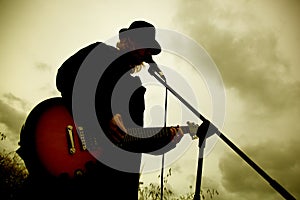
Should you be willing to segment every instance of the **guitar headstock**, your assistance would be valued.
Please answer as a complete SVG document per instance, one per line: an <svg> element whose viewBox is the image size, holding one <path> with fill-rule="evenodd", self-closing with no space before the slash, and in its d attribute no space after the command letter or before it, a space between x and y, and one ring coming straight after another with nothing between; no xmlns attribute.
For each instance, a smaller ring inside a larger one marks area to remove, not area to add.
<svg viewBox="0 0 300 200"><path fill-rule="evenodd" d="M199 125L194 123L194 122L187 121L188 128L188 132L192 138L193 139L198 139L197 132Z"/></svg>

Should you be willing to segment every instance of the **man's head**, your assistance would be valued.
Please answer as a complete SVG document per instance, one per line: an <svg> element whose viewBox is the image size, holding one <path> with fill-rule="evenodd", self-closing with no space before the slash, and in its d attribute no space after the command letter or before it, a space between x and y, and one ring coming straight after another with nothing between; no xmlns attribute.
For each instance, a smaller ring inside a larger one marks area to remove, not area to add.
<svg viewBox="0 0 300 200"><path fill-rule="evenodd" d="M127 28L122 28L119 32L119 38L121 42L123 41L127 41L133 44L129 44L130 47L135 49L129 49L132 50L141 49L146 47L145 51L152 55L156 55L160 53L161 52L161 48L160 44L156 41L155 36L156 32L155 27L151 24L145 21L135 21L131 23L131 25Z"/></svg>

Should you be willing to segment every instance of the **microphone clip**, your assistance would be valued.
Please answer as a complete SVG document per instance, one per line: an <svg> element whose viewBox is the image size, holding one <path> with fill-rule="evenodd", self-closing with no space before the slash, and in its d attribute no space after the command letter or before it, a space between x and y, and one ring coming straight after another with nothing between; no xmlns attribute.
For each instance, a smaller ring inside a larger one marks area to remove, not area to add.
<svg viewBox="0 0 300 200"><path fill-rule="evenodd" d="M166 82L166 79L163 73L154 61L153 62L152 56L146 61L149 65L148 72L152 75L156 74L155 73L159 75L160 78Z"/></svg>

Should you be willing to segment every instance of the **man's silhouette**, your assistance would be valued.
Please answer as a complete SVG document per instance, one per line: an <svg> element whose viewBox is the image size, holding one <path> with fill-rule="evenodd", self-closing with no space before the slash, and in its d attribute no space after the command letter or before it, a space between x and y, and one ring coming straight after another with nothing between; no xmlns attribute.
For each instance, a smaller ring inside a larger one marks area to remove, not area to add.
<svg viewBox="0 0 300 200"><path fill-rule="evenodd" d="M129 165L133 168L133 172L128 172L116 169L99 161L95 163L87 164L87 172L80 177L74 180L67 177L56 177L40 175L37 171L29 171L31 177L27 193L29 197L37 197L42 199L46 197L57 198L59 197L80 199L84 198L113 199L138 199L139 173L142 153L149 153L154 152L163 153L170 150L175 147L180 140L183 134L179 126L167 128L162 130L163 136L159 140L154 136L146 138L140 140L138 133L132 136L127 134L127 129L134 127L139 128L144 126L144 111L145 107L144 96L146 89L142 84L138 76L133 76L134 73L140 70L144 62L148 62L152 60L152 56L160 53L161 49L160 45L155 38L155 27L150 23L143 21L134 21L128 28L124 28L119 31L119 41L115 47L107 45L101 42L97 42L89 45L81 49L65 61L58 70L56 81L56 85L61 94L64 103L72 114L72 108L74 87L74 83L80 68L87 57L93 50L101 45L105 50L102 55L97 55L97 60L99 57L99 64L93 67L105 68L103 73L99 80L96 90L95 99L95 109L98 121L107 138L113 143L132 153L130 157L122 157L122 161L124 165ZM20 148L18 151L27 166L35 165L33 148L34 144L31 138L26 138L26 133L21 133ZM108 66L101 66L101 60L107 56L117 58ZM130 143L125 143L125 138L137 139ZM156 151L161 149L168 144L170 146L162 151Z"/></svg>

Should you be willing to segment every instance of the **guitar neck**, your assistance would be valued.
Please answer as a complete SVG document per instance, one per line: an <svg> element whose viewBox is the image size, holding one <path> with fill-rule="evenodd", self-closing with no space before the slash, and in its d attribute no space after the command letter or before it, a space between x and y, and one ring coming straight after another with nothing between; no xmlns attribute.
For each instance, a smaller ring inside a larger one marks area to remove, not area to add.
<svg viewBox="0 0 300 200"><path fill-rule="evenodd" d="M131 151L138 152L148 152L159 149L163 147L170 142L171 136L170 138L171 134L170 128L172 127L153 127L149 128L145 127L147 128L129 128L127 129L127 133L123 140L119 145L121 147ZM189 127L187 126L182 126L181 128L184 133L188 133L189 131Z"/></svg>
<svg viewBox="0 0 300 200"><path fill-rule="evenodd" d="M144 128L131 128L127 129L127 133L129 133L125 136L124 141L125 143L129 143L135 141L140 141L146 138L158 139L165 138L169 137L171 127L148 127ZM189 126L183 126L179 127L181 128L184 134L189 133L193 139L195 136L195 134L191 133L190 134L190 130Z"/></svg>
<svg viewBox="0 0 300 200"><path fill-rule="evenodd" d="M164 127L146 127L144 128L129 128L127 129L127 133L132 136L139 136L140 138L144 138L153 136L161 131ZM179 128L181 128L184 134L189 133L189 126L182 126ZM169 129L172 127L167 127L165 128Z"/></svg>

